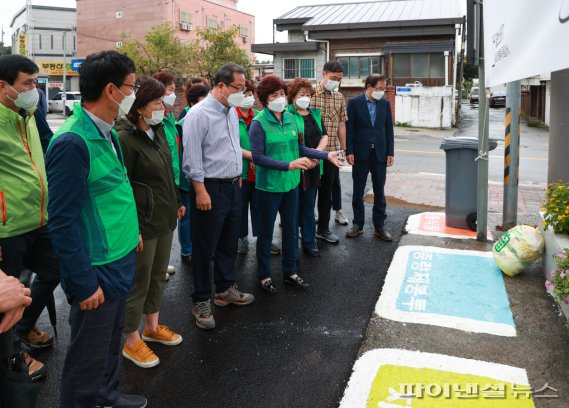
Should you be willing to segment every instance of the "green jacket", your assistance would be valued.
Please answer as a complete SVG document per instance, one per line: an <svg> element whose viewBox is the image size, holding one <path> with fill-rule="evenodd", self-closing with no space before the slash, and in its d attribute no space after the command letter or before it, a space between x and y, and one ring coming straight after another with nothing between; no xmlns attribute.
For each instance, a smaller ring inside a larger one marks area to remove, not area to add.
<svg viewBox="0 0 569 408"><path fill-rule="evenodd" d="M178 191L175 184L172 168L172 158L164 130L163 124L151 127L154 131L154 140L150 139L146 133L138 129L126 119L118 119L114 128L118 131L121 148L124 154L125 165L134 193L140 231L144 239L151 239L172 231L176 228L178 208L182 206Z"/></svg>
<svg viewBox="0 0 569 408"><path fill-rule="evenodd" d="M245 150L251 151L251 147L250 142L248 128L243 118L239 118L240 143L240 147ZM248 176L249 165L251 161L247 159L243 159L242 170L242 175L241 177L243 180L247 180ZM253 110L254 113L253 118L260 112L256 110ZM234 108L238 110L238 107Z"/></svg>
<svg viewBox="0 0 569 408"><path fill-rule="evenodd" d="M179 186L180 184L180 155L179 142L180 140L176 126L175 118L173 114L164 118L162 123L164 127L165 134L171 154L172 168L176 185Z"/></svg>
<svg viewBox="0 0 569 408"><path fill-rule="evenodd" d="M303 116L298 113L293 104L289 104L286 109L292 114L294 118L299 131L304 135L305 134L304 127L304 120ZM309 114L311 114L315 120L321 132L322 132L322 121L321 110L317 109L308 108ZM323 173L323 162L321 159L320 164L320 175L324 174ZM305 146L306 144L306 138L304 137Z"/></svg>
<svg viewBox="0 0 569 408"><path fill-rule="evenodd" d="M28 114L24 117L0 103L0 238L7 238L23 234L46 225L48 219L47 214L48 189L43 152L33 112Z"/></svg>

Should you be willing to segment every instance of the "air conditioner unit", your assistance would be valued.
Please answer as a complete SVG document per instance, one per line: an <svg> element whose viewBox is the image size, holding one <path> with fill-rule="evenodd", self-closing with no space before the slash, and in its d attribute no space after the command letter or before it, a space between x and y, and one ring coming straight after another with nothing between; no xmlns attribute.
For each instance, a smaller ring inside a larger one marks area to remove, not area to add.
<svg viewBox="0 0 569 408"><path fill-rule="evenodd" d="M241 36L241 37L243 41L243 43L247 43L248 39L248 36Z"/></svg>
<svg viewBox="0 0 569 408"><path fill-rule="evenodd" d="M180 29L184 31L191 31L193 28L192 24L190 23L185 22L181 22L180 25Z"/></svg>
<svg viewBox="0 0 569 408"><path fill-rule="evenodd" d="M118 19L123 17L123 12L121 11L117 11L116 14L116 18Z"/></svg>
<svg viewBox="0 0 569 408"><path fill-rule="evenodd" d="M122 47L122 45L123 45L121 41L119 41L115 43L115 45L117 49Z"/></svg>

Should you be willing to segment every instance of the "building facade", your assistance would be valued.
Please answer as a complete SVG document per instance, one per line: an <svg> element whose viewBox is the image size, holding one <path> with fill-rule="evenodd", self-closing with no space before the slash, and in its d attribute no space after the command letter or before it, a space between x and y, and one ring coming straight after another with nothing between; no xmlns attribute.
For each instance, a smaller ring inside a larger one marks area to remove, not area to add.
<svg viewBox="0 0 569 408"><path fill-rule="evenodd" d="M151 0L77 0L78 54L83 57L95 52L107 49L119 49L122 44L121 40L124 33L137 41L144 41L145 34L153 27L160 24L169 23L176 31L177 37L183 40L196 38L196 28L224 29L238 26L239 30L236 40L251 58L251 44L254 40L255 16L237 10L237 0L167 0L163 1Z"/></svg>
<svg viewBox="0 0 569 408"><path fill-rule="evenodd" d="M49 100L63 88L63 80L64 60L66 64L66 84L65 89L69 91L79 91L78 71L73 70L72 61L77 55L76 8L71 8L44 6L31 6L30 9L24 7L15 14L10 25L12 32L12 53L26 56L32 59L39 67L38 86L44 90Z"/></svg>
<svg viewBox="0 0 569 408"><path fill-rule="evenodd" d="M336 59L343 64L344 70L341 92L349 98L362 92L365 79L371 73L382 73L388 78L388 84L393 87L394 108L396 121L422 127L450 127L455 121L454 111L455 103L454 93L457 64L456 55L460 54L462 28L465 20L457 0L389 0L356 3L304 6L298 7L273 21L276 31L288 31L288 43L253 44L252 50L257 53L273 55L274 73L288 81L300 76L316 82L321 78L322 67L327 60ZM432 112L440 113L433 117Z"/></svg>

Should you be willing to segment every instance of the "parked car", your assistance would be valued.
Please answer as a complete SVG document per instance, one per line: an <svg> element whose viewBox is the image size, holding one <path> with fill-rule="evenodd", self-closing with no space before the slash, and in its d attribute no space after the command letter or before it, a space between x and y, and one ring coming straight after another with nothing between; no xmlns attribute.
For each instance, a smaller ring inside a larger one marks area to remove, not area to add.
<svg viewBox="0 0 569 408"><path fill-rule="evenodd" d="M70 116L72 114L74 105L80 102L81 98L81 94L78 92L66 92L65 109L63 105L62 97L63 93L59 92L54 98L48 101L48 112L52 112L65 113L66 116Z"/></svg>
<svg viewBox="0 0 569 408"><path fill-rule="evenodd" d="M479 102L479 87L472 87L469 96L471 105Z"/></svg>
<svg viewBox="0 0 569 408"><path fill-rule="evenodd" d="M489 106L492 107L505 107L506 105L506 92L502 91L497 91L491 93L489 101Z"/></svg>

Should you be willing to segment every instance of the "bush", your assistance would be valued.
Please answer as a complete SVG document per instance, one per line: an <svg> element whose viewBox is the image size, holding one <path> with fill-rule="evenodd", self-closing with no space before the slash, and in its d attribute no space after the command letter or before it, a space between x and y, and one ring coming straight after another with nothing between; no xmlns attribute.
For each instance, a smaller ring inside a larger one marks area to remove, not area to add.
<svg viewBox="0 0 569 408"><path fill-rule="evenodd" d="M560 301L568 305L569 303L569 248L564 248L562 252L554 256L557 266L551 277L545 284L547 291Z"/></svg>
<svg viewBox="0 0 569 408"><path fill-rule="evenodd" d="M543 208L544 212L544 228L551 227L555 233L569 233L569 184L560 182L550 184L547 189L545 195L545 204Z"/></svg>

